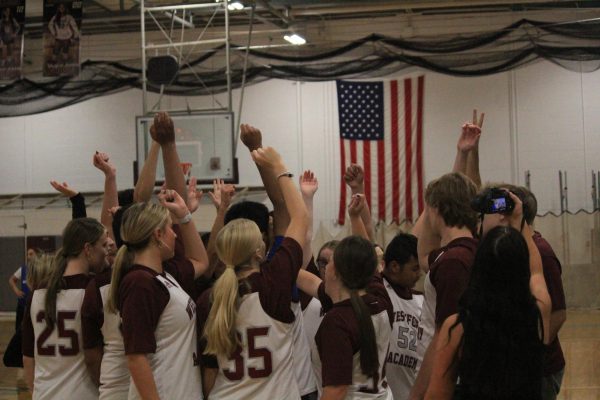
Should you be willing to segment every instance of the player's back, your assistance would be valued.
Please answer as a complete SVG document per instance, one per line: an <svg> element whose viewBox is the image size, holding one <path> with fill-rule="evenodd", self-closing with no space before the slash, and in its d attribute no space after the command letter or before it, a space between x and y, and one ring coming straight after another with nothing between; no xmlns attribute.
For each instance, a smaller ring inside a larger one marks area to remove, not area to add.
<svg viewBox="0 0 600 400"><path fill-rule="evenodd" d="M82 274L62 277L66 286L57 294L56 305L56 322L52 328L48 327L45 320L45 305L46 289L35 290L31 299L30 314L33 331L35 367L33 399L77 399L85 400L98 398L98 391L88 374L84 360L81 327L81 307L88 280L86 275Z"/></svg>

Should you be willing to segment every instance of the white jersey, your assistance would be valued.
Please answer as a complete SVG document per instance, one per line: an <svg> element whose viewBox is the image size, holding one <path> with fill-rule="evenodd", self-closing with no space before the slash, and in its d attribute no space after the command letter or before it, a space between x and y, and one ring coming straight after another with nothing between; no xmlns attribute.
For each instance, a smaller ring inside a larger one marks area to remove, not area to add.
<svg viewBox="0 0 600 400"><path fill-rule="evenodd" d="M435 322L436 300L436 291L430 279L430 273L428 272L425 278L424 285L424 300L421 313L420 324L422 331L421 339L417 343L417 353L424 355L432 339L435 332ZM419 363L416 369L417 374L420 369L421 364Z"/></svg>
<svg viewBox="0 0 600 400"><path fill-rule="evenodd" d="M301 396L303 396L317 391L317 386L312 367L310 349L310 345L306 335L305 327L303 319L303 314L300 302L291 302L291 309L294 313L295 319L293 325L293 362L294 370Z"/></svg>
<svg viewBox="0 0 600 400"><path fill-rule="evenodd" d="M107 306L109 295L110 284L100 287L100 291L104 313L104 322L101 329L104 340L103 354L101 366L100 385L100 400L127 400L130 384L130 375L127 364L127 360L125 356L123 338L119 328L121 323L119 315L108 311Z"/></svg>
<svg viewBox="0 0 600 400"><path fill-rule="evenodd" d="M393 307L394 313L392 332L389 349L386 359L386 378L393 395L394 399L403 400L407 399L416 378L416 372L423 359L424 352L419 352L418 343L424 331L419 325L424 296L419 294L413 294L411 299L405 299L399 296L388 281L384 277L383 281Z"/></svg>
<svg viewBox="0 0 600 400"><path fill-rule="evenodd" d="M381 372L377 378L377 382L363 374L360 364L360 351L353 355L352 372L352 385L348 385L348 391L345 400L359 400L366 399L393 400L391 392L387 386L386 380ZM371 316L377 340L377 352L381 370L384 370L384 361L387 355L391 334L391 330L389 318L387 311L383 311ZM313 364L315 367L319 383L319 393L322 393L321 366L321 362L318 350L316 344L312 344L312 348Z"/></svg>
<svg viewBox="0 0 600 400"><path fill-rule="evenodd" d="M159 397L165 400L187 399L194 400L203 398L201 387L200 369L195 365L197 360L196 337L196 305L171 275L166 272L164 276L156 274L155 278L169 291L169 300L161 315L154 333L156 341L156 352L147 354L148 359L152 370ZM130 385L129 400L141 399L133 380ZM182 357L189 359L182 361Z"/></svg>
<svg viewBox="0 0 600 400"><path fill-rule="evenodd" d="M300 398L297 382L294 372L292 356L292 339L293 323L284 323L269 316L263 309L260 301L258 292L253 292L242 297L237 315L236 326L242 345L229 359L223 356L217 356L219 368L218 374L213 388L210 393L210 400L233 400L248 399L259 400L284 399L294 400Z"/></svg>
<svg viewBox="0 0 600 400"><path fill-rule="evenodd" d="M98 399L98 392L86 368L83 352L81 326L81 308L87 283L87 277L82 274L64 277L67 283L67 289L63 289L58 293L56 302L57 318L53 329L48 328L45 321L45 305L46 289L35 290L32 297L29 316L33 327L35 368L34 375L34 389L32 399L37 400L71 399L84 400ZM75 281L84 283L71 285ZM70 286L78 288L68 288Z"/></svg>
<svg viewBox="0 0 600 400"><path fill-rule="evenodd" d="M322 306L320 301L316 298L313 297L307 306L303 311L304 328L308 341L309 345L314 342L316 333L320 325L323 318Z"/></svg>

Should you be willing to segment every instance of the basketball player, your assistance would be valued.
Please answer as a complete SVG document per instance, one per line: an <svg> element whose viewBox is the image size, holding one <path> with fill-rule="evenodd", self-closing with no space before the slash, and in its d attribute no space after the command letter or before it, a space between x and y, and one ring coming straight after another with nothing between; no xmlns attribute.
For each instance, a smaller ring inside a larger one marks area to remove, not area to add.
<svg viewBox="0 0 600 400"><path fill-rule="evenodd" d="M106 266L107 236L105 228L96 220L89 218L81 218L70 221L63 232L63 245L54 258L52 269L46 288L35 290L28 303L26 315L23 326L23 355L26 380L33 393L33 399L98 399L98 391L85 367L82 349L81 318L81 307L86 286L89 282L88 273L99 271Z"/></svg>
<svg viewBox="0 0 600 400"><path fill-rule="evenodd" d="M283 241L269 261L263 262L266 250L260 230L254 222L244 219L237 219L228 223L218 235L216 245L217 255L227 267L211 290L204 293L198 301L199 346L202 350L203 382L205 393L212 399L248 399L252 398L301 399L292 363L292 333L294 314L290 307L292 299L292 287L302 263L303 256L302 249L306 239L307 223L307 213L301 197L278 153L269 147L252 151L252 158L262 170L274 175L287 207L290 219Z"/></svg>
<svg viewBox="0 0 600 400"><path fill-rule="evenodd" d="M160 205L145 203L134 204L124 212L121 229L121 238L123 243L118 252L113 269L107 309L111 312L120 311L125 352L132 381L129 391L128 399L198 399L202 397L200 375L197 365L195 305L189 295L194 291L194 279L204 273L208 267L207 255L184 200L173 190L163 190L159 196ZM174 232L169 211L179 223L180 236Z"/></svg>

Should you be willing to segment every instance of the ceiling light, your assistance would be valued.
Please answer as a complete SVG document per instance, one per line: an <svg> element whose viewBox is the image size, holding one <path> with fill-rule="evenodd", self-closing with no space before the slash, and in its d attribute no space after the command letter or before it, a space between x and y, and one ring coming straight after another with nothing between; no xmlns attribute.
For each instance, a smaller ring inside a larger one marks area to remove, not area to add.
<svg viewBox="0 0 600 400"><path fill-rule="evenodd" d="M295 33L290 35L285 35L284 38L285 40L294 45L302 45L306 43L306 41L303 37Z"/></svg>
<svg viewBox="0 0 600 400"><path fill-rule="evenodd" d="M228 4L228 9L231 11L237 11L242 10L244 9L244 5L241 2L237 1L233 1Z"/></svg>

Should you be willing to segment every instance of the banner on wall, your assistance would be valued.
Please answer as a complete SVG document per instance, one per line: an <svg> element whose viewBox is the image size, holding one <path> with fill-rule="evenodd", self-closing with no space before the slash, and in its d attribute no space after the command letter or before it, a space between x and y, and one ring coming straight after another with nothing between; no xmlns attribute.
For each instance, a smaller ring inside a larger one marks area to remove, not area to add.
<svg viewBox="0 0 600 400"><path fill-rule="evenodd" d="M44 59L43 70L44 76L70 76L79 74L80 66L80 34L82 14L82 1L48 0L44 0L44 5L43 18L45 27L44 32Z"/></svg>
<svg viewBox="0 0 600 400"><path fill-rule="evenodd" d="M424 76L399 80L375 81L337 81L337 91L340 137L341 184L338 223L343 225L345 221L346 207L350 199L350 195L343 178L346 168L352 164L358 164L363 167L365 195L373 220L399 224L405 221L414 221L423 210L423 162L422 158L423 142L423 110Z"/></svg>
<svg viewBox="0 0 600 400"><path fill-rule="evenodd" d="M0 0L0 80L12 80L21 78L23 47L23 35L25 16L25 0Z"/></svg>

